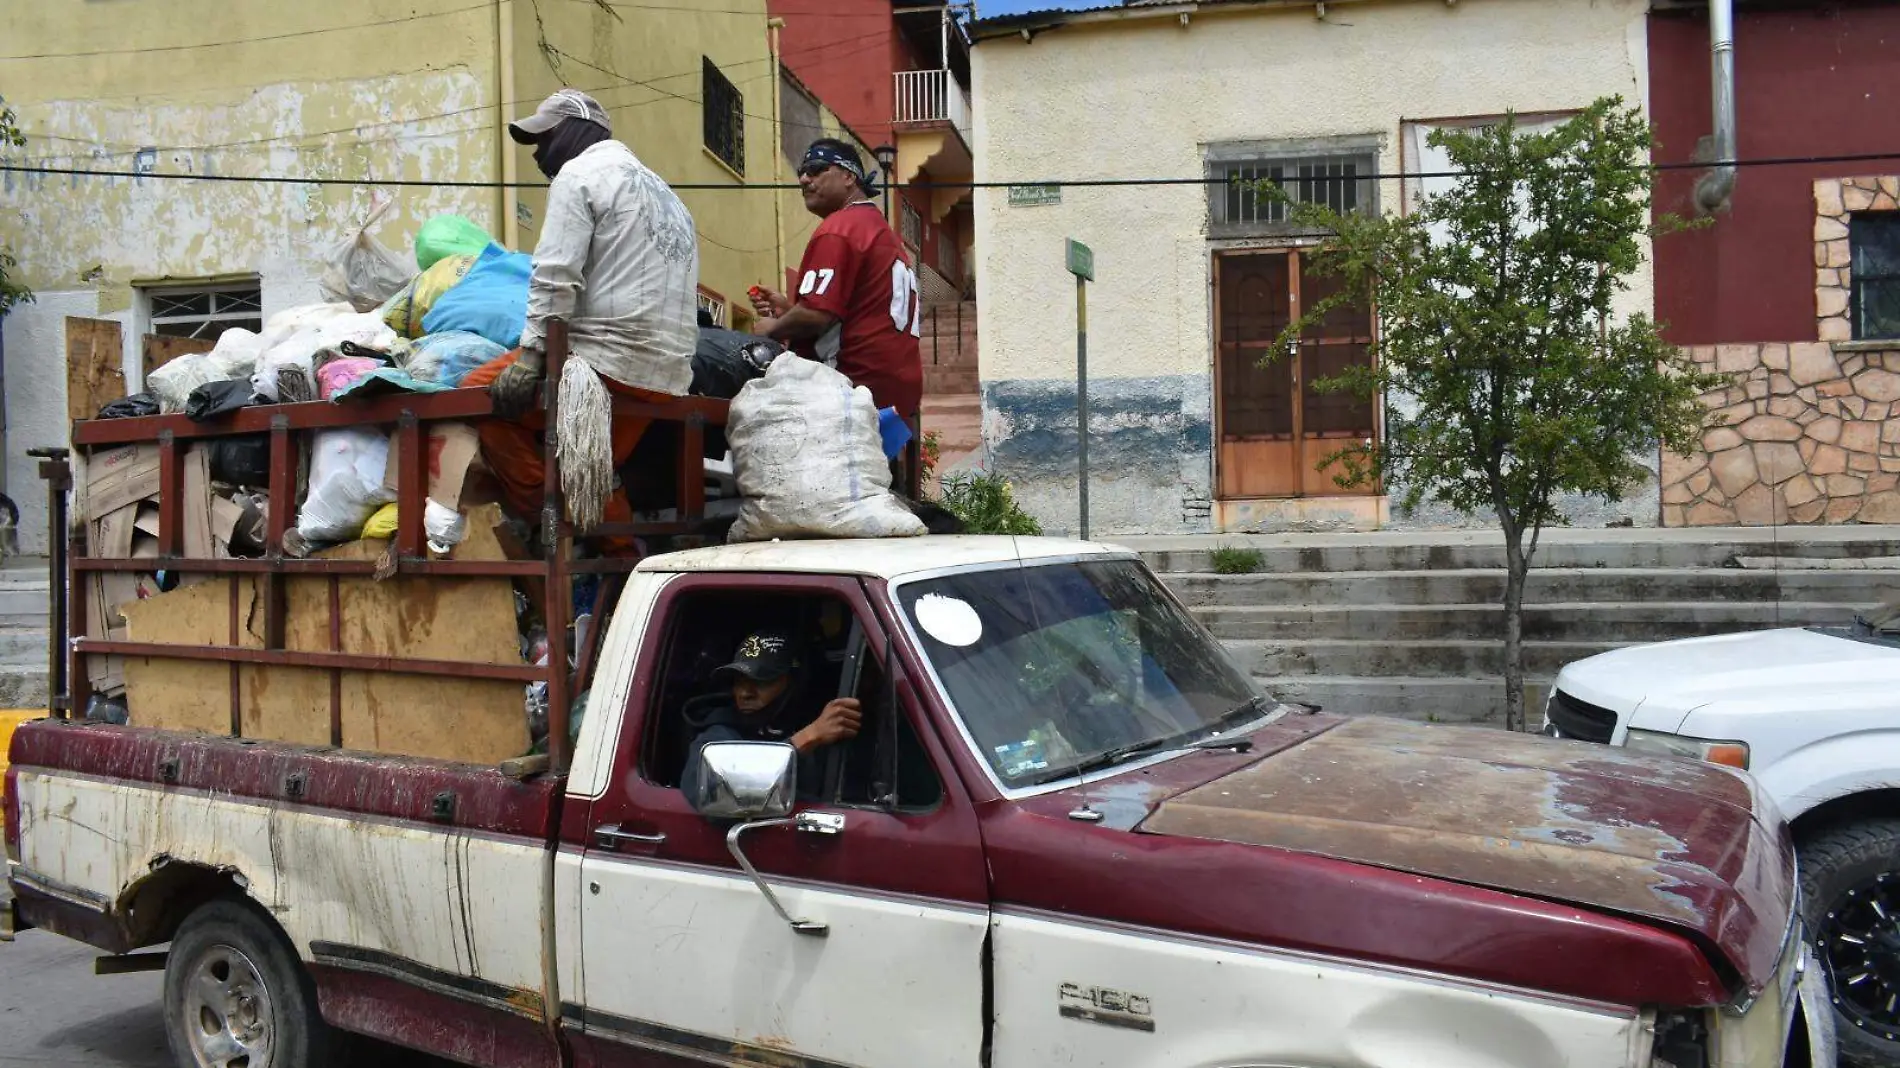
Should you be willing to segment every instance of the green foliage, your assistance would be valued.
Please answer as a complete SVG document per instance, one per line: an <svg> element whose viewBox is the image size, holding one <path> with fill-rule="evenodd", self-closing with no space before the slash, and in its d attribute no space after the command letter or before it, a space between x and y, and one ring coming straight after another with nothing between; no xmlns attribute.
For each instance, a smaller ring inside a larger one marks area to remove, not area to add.
<svg viewBox="0 0 1900 1068"><path fill-rule="evenodd" d="M958 472L942 479L941 504L965 524L966 532L972 534L1005 534L1036 536L1042 533L1039 523L1020 508L1013 496L1013 485L1000 475L988 472Z"/></svg>
<svg viewBox="0 0 1900 1068"><path fill-rule="evenodd" d="M1264 553L1258 549L1244 548L1222 545L1212 551L1212 566L1216 573L1226 575L1251 574L1260 571L1264 564Z"/></svg>
<svg viewBox="0 0 1900 1068"><path fill-rule="evenodd" d="M1548 133L1520 134L1512 116L1488 129L1435 131L1429 143L1445 150L1460 178L1407 216L1349 216L1315 205L1291 204L1295 223L1332 232L1315 258L1316 269L1343 279L1339 295L1308 308L1281 338L1280 349L1338 305L1369 296L1380 317L1372 364L1314 383L1317 389L1387 397L1385 439L1328 456L1342 486L1381 481L1403 487L1402 508L1431 499L1467 514L1491 513L1504 533L1510 576L1505 598L1509 726L1522 724L1521 609L1523 580L1543 526L1564 521L1555 503L1561 493L1616 500L1648 473L1642 460L1658 450L1693 451L1707 415L1698 395L1721 384L1660 337L1658 325L1644 313L1620 317L1612 307L1643 260L1645 236L1681 227L1679 220L1649 221L1650 130L1638 111L1607 97Z"/></svg>
<svg viewBox="0 0 1900 1068"><path fill-rule="evenodd" d="M18 266L17 261L5 247L0 247L0 318L4 318L8 311L16 305L32 302L33 293L23 285L13 280L11 276ZM16 113L0 103L0 157L4 157L13 149L23 147L27 141L18 126Z"/></svg>

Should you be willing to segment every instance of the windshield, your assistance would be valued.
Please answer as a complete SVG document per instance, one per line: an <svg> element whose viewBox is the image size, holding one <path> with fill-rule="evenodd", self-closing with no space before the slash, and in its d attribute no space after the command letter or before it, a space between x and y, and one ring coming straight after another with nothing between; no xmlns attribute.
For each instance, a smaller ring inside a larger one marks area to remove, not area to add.
<svg viewBox="0 0 1900 1068"><path fill-rule="evenodd" d="M900 586L899 599L953 704L983 756L1003 783L1012 788L1049 782L1144 753L1193 742L1259 716L1268 705L1248 676L1233 663L1216 640L1159 587L1155 579L1135 560L1040 565L965 573Z"/></svg>

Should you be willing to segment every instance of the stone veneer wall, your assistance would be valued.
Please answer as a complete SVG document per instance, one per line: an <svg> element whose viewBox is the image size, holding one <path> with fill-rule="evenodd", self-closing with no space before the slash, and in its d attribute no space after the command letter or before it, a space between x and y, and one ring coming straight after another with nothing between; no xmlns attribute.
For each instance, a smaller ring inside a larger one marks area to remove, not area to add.
<svg viewBox="0 0 1900 1068"><path fill-rule="evenodd" d="M1772 523L1900 523L1900 347L1863 350L1813 341L1808 343L1692 347L1688 351L1700 366L1731 376L1732 385L1704 395L1715 416L1703 437L1703 455L1662 457L1663 525L1768 525Z"/></svg>

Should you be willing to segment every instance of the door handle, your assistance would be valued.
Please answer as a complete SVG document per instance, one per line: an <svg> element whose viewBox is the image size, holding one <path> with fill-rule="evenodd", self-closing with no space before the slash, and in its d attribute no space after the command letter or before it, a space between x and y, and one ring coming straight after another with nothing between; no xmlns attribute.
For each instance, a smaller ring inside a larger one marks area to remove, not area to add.
<svg viewBox="0 0 1900 1068"><path fill-rule="evenodd" d="M617 851L624 846L651 849L665 842L667 837L664 832L642 833L627 831L618 823L595 828L594 833L595 843L598 848Z"/></svg>

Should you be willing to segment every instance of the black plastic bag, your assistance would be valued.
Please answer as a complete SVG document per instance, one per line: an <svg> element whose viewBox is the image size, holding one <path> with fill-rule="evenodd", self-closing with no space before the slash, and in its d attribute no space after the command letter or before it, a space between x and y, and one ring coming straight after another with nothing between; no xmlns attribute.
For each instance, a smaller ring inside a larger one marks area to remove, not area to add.
<svg viewBox="0 0 1900 1068"><path fill-rule="evenodd" d="M160 405L156 396L149 392L142 392L110 402L99 411L97 418L109 419L154 416L160 414Z"/></svg>
<svg viewBox="0 0 1900 1068"><path fill-rule="evenodd" d="M716 327L700 327L698 340L692 360L693 374L690 392L694 395L730 400L748 382L761 376L774 360L785 351L782 345L772 339Z"/></svg>
<svg viewBox="0 0 1900 1068"><path fill-rule="evenodd" d="M212 420L253 404L254 396L249 378L207 383L193 390L186 401L185 414L194 421L201 422Z"/></svg>
<svg viewBox="0 0 1900 1068"><path fill-rule="evenodd" d="M209 461L212 481L239 486L263 487L269 484L270 439L267 433L216 438L211 442Z"/></svg>

